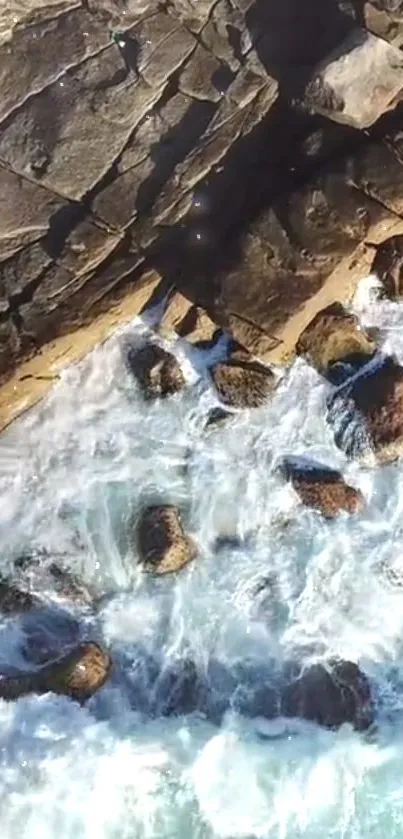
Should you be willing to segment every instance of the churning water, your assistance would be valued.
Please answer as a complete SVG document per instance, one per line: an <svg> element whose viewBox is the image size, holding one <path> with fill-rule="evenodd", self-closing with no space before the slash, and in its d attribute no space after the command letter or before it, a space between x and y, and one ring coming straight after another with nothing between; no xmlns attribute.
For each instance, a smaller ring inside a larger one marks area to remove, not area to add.
<svg viewBox="0 0 403 839"><path fill-rule="evenodd" d="M348 461L335 445L325 417L329 386L301 360L283 375L276 394L263 408L240 414L223 426L205 430L206 417L216 401L206 374L206 358L179 343L172 348L181 357L190 384L185 391L166 401L145 403L123 361L125 343L145 336L149 326L138 321L97 349L83 363L68 370L46 400L7 431L0 440L0 533L2 564L6 571L17 556L33 550L46 551L80 575L101 599L97 616L77 607L82 634L107 644L117 665L111 681L83 708L64 697L33 696L8 704L0 701L0 839L194 839L272 837L279 839L392 839L403 835L403 463L370 468ZM378 729L369 736L356 733L347 725L335 733L304 722L279 719L270 723L228 714L220 728L197 716L151 719L134 709L132 699L144 661L190 655L201 665L213 657L231 666L243 661L274 668L289 658L306 662L338 655L358 662L371 679L377 704ZM155 580L140 573L130 535L131 521L143 499L168 501L180 505L187 528L200 545L199 557L178 575ZM366 503L364 513L327 522L303 506L274 469L279 458L299 454L341 469L348 481L362 490ZM403 362L403 305L374 301L369 280L354 303L363 323L380 326L384 348ZM0 664L20 664L26 623L13 617L0 625ZM225 355L224 343L215 351Z"/></svg>

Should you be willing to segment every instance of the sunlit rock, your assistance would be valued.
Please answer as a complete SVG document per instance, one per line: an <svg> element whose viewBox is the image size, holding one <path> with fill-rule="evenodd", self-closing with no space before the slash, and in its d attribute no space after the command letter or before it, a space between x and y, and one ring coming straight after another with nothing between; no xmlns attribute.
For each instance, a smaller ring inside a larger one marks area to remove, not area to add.
<svg viewBox="0 0 403 839"><path fill-rule="evenodd" d="M358 730L366 730L374 721L374 709L368 679L355 663L344 661L336 661L326 665L318 664L310 666L283 690L281 708L283 715L291 717L299 717L312 721L329 728L336 728L345 723L350 723Z"/></svg>
<svg viewBox="0 0 403 839"><path fill-rule="evenodd" d="M302 503L307 506L315 509L327 518L333 518L343 511L350 513L357 513L363 508L364 500L361 492L345 482L341 473L326 466L316 463L287 459L282 465L282 471L284 475L292 484Z"/></svg>
<svg viewBox="0 0 403 839"><path fill-rule="evenodd" d="M34 673L21 673L10 675L0 675L0 698L8 700L15 699L31 693L43 694L49 692L68 696L81 703L89 699L107 681L111 668L111 660L109 654L95 643L85 643L78 646L71 651L55 661L49 662Z"/></svg>
<svg viewBox="0 0 403 839"><path fill-rule="evenodd" d="M145 570L154 574L160 575L177 571L186 565L195 558L197 552L195 544L192 539L185 534L182 524L180 511L177 507L169 505L148 507L141 513L137 529L137 542L140 560L143 564Z"/></svg>
<svg viewBox="0 0 403 839"><path fill-rule="evenodd" d="M356 318L346 312L341 303L336 302L319 312L299 336L296 349L298 354L303 356L321 374L332 380L337 377L338 368L340 364L349 366L354 370L366 363L372 358L376 350L374 342L360 329Z"/></svg>
<svg viewBox="0 0 403 839"><path fill-rule="evenodd" d="M148 344L139 348L134 347L129 349L127 356L129 368L135 376L146 399L163 398L174 394L183 389L185 385L185 378L176 357L156 344Z"/></svg>

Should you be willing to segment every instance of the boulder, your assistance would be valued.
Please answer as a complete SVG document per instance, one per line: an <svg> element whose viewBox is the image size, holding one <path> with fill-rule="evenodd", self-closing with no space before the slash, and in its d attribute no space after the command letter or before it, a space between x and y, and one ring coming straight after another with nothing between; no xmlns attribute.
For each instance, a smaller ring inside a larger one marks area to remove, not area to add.
<svg viewBox="0 0 403 839"><path fill-rule="evenodd" d="M379 462L389 462L399 457L402 451L403 441L403 369L392 357L387 357L382 364L364 373L344 388L329 404L329 421L333 423L333 417L344 413L345 420L341 429L336 435L336 443L350 455L354 456L356 452L365 457L367 453L364 447L368 443Z"/></svg>
<svg viewBox="0 0 403 839"><path fill-rule="evenodd" d="M111 668L111 660L109 654L96 644L91 642L81 644L57 660L47 663L35 672L20 673L11 675L4 674L0 676L0 698L7 700L12 700L31 693L43 694L49 692L68 696L82 704L86 701L107 681Z"/></svg>
<svg viewBox="0 0 403 839"><path fill-rule="evenodd" d="M315 509L328 519L334 518L342 512L355 513L361 511L365 502L361 492L345 482L342 475L337 471L316 463L309 463L303 464L287 460L283 467L283 472L287 479L291 481L293 487L304 505Z"/></svg>
<svg viewBox="0 0 403 839"><path fill-rule="evenodd" d="M210 374L219 398L223 404L235 408L253 408L258 407L264 403L276 387L276 378L270 368L253 359L248 353L237 352L224 362L219 362L210 369Z"/></svg>
<svg viewBox="0 0 403 839"><path fill-rule="evenodd" d="M345 661L334 661L327 665L317 664L308 667L284 689L281 704L281 712L286 717L298 717L315 722L328 728L337 728L345 723L351 723L356 730L366 730L374 722L374 709L368 679L355 663Z"/></svg>
<svg viewBox="0 0 403 839"><path fill-rule="evenodd" d="M337 375L339 364L350 366L355 370L369 361L373 356L376 350L376 346L359 327L358 321L354 316L347 313L342 304L336 302L327 307L316 315L300 335L296 346L297 354L303 356L319 373L332 380Z"/></svg>
<svg viewBox="0 0 403 839"><path fill-rule="evenodd" d="M335 121L363 130L374 124L382 114L395 107L401 97L403 89L403 56L397 48L371 33L358 27L347 35L346 39L326 58L322 61L307 86L304 99L311 109L326 116Z"/></svg>
<svg viewBox="0 0 403 839"><path fill-rule="evenodd" d="M175 356L165 350L157 344L147 344L140 348L130 348L127 355L128 366L138 382L145 399L149 400L157 398L164 398L174 394L183 389L185 385L185 377Z"/></svg>
<svg viewBox="0 0 403 839"><path fill-rule="evenodd" d="M81 580L72 572L53 560L51 556L45 551L41 551L31 554L25 554L17 558L14 564L14 573L19 583L33 591L38 598L44 602L55 595L59 598L67 600L72 604L83 606L89 606L93 604L94 596Z"/></svg>
<svg viewBox="0 0 403 839"><path fill-rule="evenodd" d="M177 507L170 505L148 507L141 513L137 528L137 542L140 561L146 571L159 575L178 571L194 559L197 553L196 547L192 539L185 534L182 524L180 511Z"/></svg>

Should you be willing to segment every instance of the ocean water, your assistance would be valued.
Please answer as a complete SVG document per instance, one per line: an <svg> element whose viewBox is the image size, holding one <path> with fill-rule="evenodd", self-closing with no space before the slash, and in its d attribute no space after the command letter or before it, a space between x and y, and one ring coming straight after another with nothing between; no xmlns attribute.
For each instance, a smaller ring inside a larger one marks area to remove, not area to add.
<svg viewBox="0 0 403 839"><path fill-rule="evenodd" d="M381 467L349 461L336 446L325 415L330 386L301 360L279 374L278 392L261 408L236 414L226 425L205 430L207 414L217 403L205 367L213 359L178 341L172 348L182 362L189 386L171 399L145 404L123 360L127 343L140 342L151 334L153 314L146 323L138 320L93 351L82 363L67 370L45 401L14 424L0 439L0 545L3 570L8 571L17 557L33 551L46 552L81 577L99 599L98 614L47 597L60 616L59 624L40 616L3 619L0 625L0 665L21 665L27 638L37 627L51 639L58 625L107 645L116 663L112 678L85 707L52 695L25 697L14 703L0 702L0 839L227 839L261 837L269 839L394 839L403 835L403 461ZM336 655L358 662L371 679L377 706L377 727L371 734L357 734L347 724L335 733L302 721L249 719L228 712L220 727L196 715L152 719L133 701L148 661L168 662L185 654L204 666L213 658L232 668L244 663L275 670L291 658L306 663ZM143 574L137 563L132 523L140 504L149 499L180 505L187 530L199 545L199 557L178 575L155 580ZM275 466L284 455L305 456L339 469L366 497L365 511L330 522L301 506L291 487L281 480ZM403 305L377 300L376 280L369 278L360 287L353 305L363 324L379 327L382 351L393 352L403 364ZM215 358L226 357L224 341L215 349Z"/></svg>

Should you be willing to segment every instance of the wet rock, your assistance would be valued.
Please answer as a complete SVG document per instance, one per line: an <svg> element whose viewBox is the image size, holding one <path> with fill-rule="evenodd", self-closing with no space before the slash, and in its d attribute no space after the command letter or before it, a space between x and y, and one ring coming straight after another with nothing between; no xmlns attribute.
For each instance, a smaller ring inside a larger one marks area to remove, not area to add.
<svg viewBox="0 0 403 839"><path fill-rule="evenodd" d="M238 353L227 361L218 363L209 371L219 397L223 404L236 408L254 408L263 405L276 386L276 378L270 369L252 358L248 353Z"/></svg>
<svg viewBox="0 0 403 839"><path fill-rule="evenodd" d="M208 414L205 426L205 429L209 429L214 428L218 426L221 427L230 417L234 417L232 413L227 411L219 406L211 409Z"/></svg>
<svg viewBox="0 0 403 839"><path fill-rule="evenodd" d="M53 560L51 556L45 551L39 551L38 553L22 555L14 562L14 571L18 581L25 587L29 587L42 602L44 602L55 595L74 604L82 606L92 606L94 599L93 594L82 581L72 572Z"/></svg>
<svg viewBox="0 0 403 839"><path fill-rule="evenodd" d="M351 513L359 512L363 508L364 500L361 492L346 483L339 472L317 463L310 463L302 464L288 459L282 467L283 474L289 480L304 505L316 509L326 518L333 518L344 511Z"/></svg>
<svg viewBox="0 0 403 839"><path fill-rule="evenodd" d="M11 582L4 579L0 579L0 614L9 615L21 614L37 607L41 601L30 592L22 589L15 585Z"/></svg>
<svg viewBox="0 0 403 839"><path fill-rule="evenodd" d="M21 673L10 675L0 675L0 698L7 700L12 700L31 693L43 694L49 692L68 696L81 703L85 702L107 681L111 668L111 660L109 654L94 643L86 643L80 645L57 660L48 663L34 673Z"/></svg>
<svg viewBox="0 0 403 839"><path fill-rule="evenodd" d="M403 441L403 369L393 358L387 357L383 364L365 373L359 377L343 391L342 404L346 404L346 413L349 405L358 412L361 417L365 436L377 458L381 462L389 462L399 457L402 451ZM345 433L336 437L336 442L341 448L345 448L348 454L354 453L354 446L349 446L348 424ZM350 422L354 422L354 415L350 416ZM365 456L365 451L361 453Z"/></svg>
<svg viewBox="0 0 403 839"><path fill-rule="evenodd" d="M283 691L281 706L282 714L289 717L300 717L317 723L328 728L337 728L345 723L351 723L356 730L366 730L374 721L374 709L368 680L355 663L344 661L336 661L326 666L321 664L312 665L302 672L300 676L289 684Z"/></svg>
<svg viewBox="0 0 403 839"><path fill-rule="evenodd" d="M183 528L179 509L171 505L147 507L141 514L137 529L137 541L140 560L143 564L146 571L159 575L178 571L194 559L197 553L196 547L191 538L186 535Z"/></svg>
<svg viewBox="0 0 403 839"><path fill-rule="evenodd" d="M337 367L342 363L356 369L368 362L373 356L376 350L376 346L359 327L357 319L352 315L348 314L340 303L336 302L327 307L316 315L300 335L296 346L297 354L304 356L309 363L320 373L333 381L337 373Z"/></svg>
<svg viewBox="0 0 403 839"><path fill-rule="evenodd" d="M183 658L170 663L163 669L157 680L154 690L153 703L155 707L155 712L164 716L172 716L188 714L194 712L200 707L201 701L202 681L195 664L190 658Z"/></svg>
<svg viewBox="0 0 403 839"><path fill-rule="evenodd" d="M185 385L185 378L178 362L174 356L156 344L148 344L140 348L130 348L127 355L128 366L138 381L144 396L147 399L164 398L174 394L183 389Z"/></svg>
<svg viewBox="0 0 403 839"><path fill-rule="evenodd" d="M305 95L306 102L315 112L320 113L335 121L360 129L367 128L377 121L381 115L396 105L403 88L403 57L397 48L363 29L357 28L348 34L344 42L322 62L307 87Z"/></svg>

